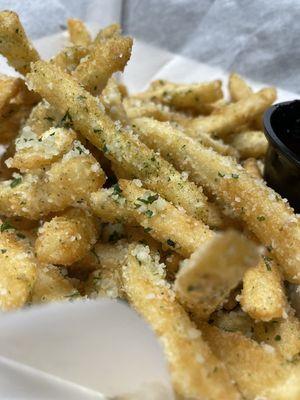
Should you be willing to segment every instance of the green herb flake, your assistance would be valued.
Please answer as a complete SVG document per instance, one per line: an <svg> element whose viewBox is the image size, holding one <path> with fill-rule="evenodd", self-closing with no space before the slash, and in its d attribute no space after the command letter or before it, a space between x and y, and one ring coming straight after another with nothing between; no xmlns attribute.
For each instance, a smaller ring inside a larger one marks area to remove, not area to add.
<svg viewBox="0 0 300 400"><path fill-rule="evenodd" d="M79 146L76 146L76 148L81 156L82 152L83 154L83 149Z"/></svg>
<svg viewBox="0 0 300 400"><path fill-rule="evenodd" d="M265 221L266 219L262 214L261 216L257 216L257 220L261 222L261 221Z"/></svg>
<svg viewBox="0 0 300 400"><path fill-rule="evenodd" d="M148 233L153 229L150 227L146 227L148 228L144 228L144 230L147 234Z"/></svg>
<svg viewBox="0 0 300 400"><path fill-rule="evenodd" d="M109 151L107 145L106 147L106 143L103 147L103 153L107 153Z"/></svg>
<svg viewBox="0 0 300 400"><path fill-rule="evenodd" d="M281 336L277 334L274 339L276 340L274 341L280 341L281 340Z"/></svg>
<svg viewBox="0 0 300 400"><path fill-rule="evenodd" d="M0 226L0 232L3 232L10 229L14 229L14 228L10 223L9 221L7 221L3 222Z"/></svg>
<svg viewBox="0 0 300 400"><path fill-rule="evenodd" d="M176 245L176 244L173 240L169 239L168 238L167 243L169 246L174 248Z"/></svg>
<svg viewBox="0 0 300 400"><path fill-rule="evenodd" d="M268 256L264 256L264 255L262 256L266 266L267 270L270 271L272 270L271 266L272 258Z"/></svg>
<svg viewBox="0 0 300 400"><path fill-rule="evenodd" d="M93 133L101 133L102 131L102 129L100 128L96 128L92 130L95 132Z"/></svg>
<svg viewBox="0 0 300 400"><path fill-rule="evenodd" d="M71 128L73 125L73 121L71 116L69 112L69 110L67 110L65 114L61 120L60 123L61 126L67 128Z"/></svg>
<svg viewBox="0 0 300 400"><path fill-rule="evenodd" d="M5 254L7 251L7 249L2 249L0 250L2 254Z"/></svg>
<svg viewBox="0 0 300 400"><path fill-rule="evenodd" d="M16 235L17 237L21 239L25 239L27 237L23 234L18 232Z"/></svg>
<svg viewBox="0 0 300 400"><path fill-rule="evenodd" d="M46 120L50 122L54 122L54 118L53 118L49 116L45 117L44 116L44 120Z"/></svg>
<svg viewBox="0 0 300 400"><path fill-rule="evenodd" d="M113 190L113 195L119 195L117 196L121 195L122 191L118 183L117 183L112 186Z"/></svg>
<svg viewBox="0 0 300 400"><path fill-rule="evenodd" d="M237 174L232 173L231 175L233 179L239 179L239 175Z"/></svg>
<svg viewBox="0 0 300 400"><path fill-rule="evenodd" d="M224 174L220 172L218 172L218 176L222 178L225 177L225 174Z"/></svg>
<svg viewBox="0 0 300 400"><path fill-rule="evenodd" d="M148 209L145 213L146 216L150 218L153 216L153 211L149 210Z"/></svg>
<svg viewBox="0 0 300 400"><path fill-rule="evenodd" d="M146 199L142 198L138 198L137 200L145 204L151 204L159 198L158 194L154 194L156 195L149 195Z"/></svg>
<svg viewBox="0 0 300 400"><path fill-rule="evenodd" d="M11 183L10 182L10 187L13 188L19 185L22 181L22 177L18 177L18 178L13 179Z"/></svg>

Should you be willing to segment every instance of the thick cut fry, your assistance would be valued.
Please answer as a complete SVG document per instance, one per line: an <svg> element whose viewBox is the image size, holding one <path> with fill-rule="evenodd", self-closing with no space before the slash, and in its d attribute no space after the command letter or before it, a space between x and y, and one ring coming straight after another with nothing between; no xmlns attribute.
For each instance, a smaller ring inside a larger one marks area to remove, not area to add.
<svg viewBox="0 0 300 400"><path fill-rule="evenodd" d="M67 21L69 36L70 34L70 40L74 45L87 46L91 43L91 37L84 23L79 19L70 19Z"/></svg>
<svg viewBox="0 0 300 400"><path fill-rule="evenodd" d="M217 309L222 306L231 291L241 282L243 275L248 268L256 265L259 259L257 248L254 244L240 234L234 231L228 231L228 232L216 235L197 249L192 255L190 259L184 261L180 270L176 277L175 286L176 295L180 302L186 306L196 320L201 319L206 319Z"/></svg>
<svg viewBox="0 0 300 400"><path fill-rule="evenodd" d="M103 90L112 74L117 71L123 71L131 55L132 39L128 37L120 37L112 38L102 43L99 43L91 47L88 55L82 60L73 73L73 75L87 90L93 94L98 94Z"/></svg>
<svg viewBox="0 0 300 400"><path fill-rule="evenodd" d="M118 85L116 80L112 76L108 81L106 86L101 94L100 99L105 108L106 111L111 118L115 121L119 121L125 126L129 124L129 120L127 116L126 112L122 103L122 96Z"/></svg>
<svg viewBox="0 0 300 400"><path fill-rule="evenodd" d="M145 228L148 233L165 246L177 252L185 257L189 257L200 245L208 241L215 234L205 224L187 215L184 210L180 210L175 207L162 198L157 193L141 188L132 181L120 180L119 184L122 191L122 195L126 198L128 206L137 222Z"/></svg>
<svg viewBox="0 0 300 400"><path fill-rule="evenodd" d="M102 221L107 222L125 223L131 225L137 224L134 215L135 213L131 211L127 204L125 197L122 195L122 191L117 183L116 185L109 189L102 189L94 193L92 193L89 202L90 207L95 214L100 217Z"/></svg>
<svg viewBox="0 0 300 400"><path fill-rule="evenodd" d="M53 63L61 68L63 71L70 72L74 71L80 62L80 60L87 56L89 54L89 50L87 47L79 46L73 46L69 47L66 47L50 60L50 63Z"/></svg>
<svg viewBox="0 0 300 400"><path fill-rule="evenodd" d="M80 296L79 292L74 287L71 282L68 278L64 277L58 268L52 265L40 265L37 269L37 278L32 290L32 293L30 303L33 304L38 304L73 299Z"/></svg>
<svg viewBox="0 0 300 400"><path fill-rule="evenodd" d="M215 327L203 323L201 326L202 333L204 338L208 343L215 354L225 363L229 373L236 383L242 394L246 400L260 399L281 400L298 400L300 395L300 388L299 383L300 371L299 364L295 365L284 361L276 352L274 348L268 345L261 346L252 340L238 333L231 333L222 331Z"/></svg>
<svg viewBox="0 0 300 400"><path fill-rule="evenodd" d="M112 24L110 25L99 31L99 32L94 40L95 43L101 42L109 39L113 37L115 37L120 36L121 32L121 28L119 24Z"/></svg>
<svg viewBox="0 0 300 400"><path fill-rule="evenodd" d="M240 298L240 302L243 310L249 314L253 319L265 321L269 321L273 319L283 317L286 313L287 305L287 301L284 290L281 274L277 266L269 256L263 256L263 258L258 265L246 271L243 280L243 289Z"/></svg>
<svg viewBox="0 0 300 400"><path fill-rule="evenodd" d="M263 157L266 153L268 146L268 142L263 132L259 131L246 131L235 134L230 141L231 146L233 146L239 153L242 159L250 157L257 158Z"/></svg>
<svg viewBox="0 0 300 400"><path fill-rule="evenodd" d="M253 326L256 326L254 322L247 314L240 310L236 310L228 312L224 311L225 310L221 310L216 312L210 316L209 323L215 325L220 329L227 332L239 332L248 337L252 337L253 333Z"/></svg>
<svg viewBox="0 0 300 400"><path fill-rule="evenodd" d="M70 265L84 257L97 241L98 233L97 227L98 223L96 219L85 211L73 208L66 211L61 215L44 224L39 230L37 239L35 245L35 251L39 261L46 264Z"/></svg>
<svg viewBox="0 0 300 400"><path fill-rule="evenodd" d="M252 121L258 115L267 109L276 99L276 90L273 88L266 88L268 89L263 89L256 93L252 94L246 98L239 101L228 105L222 108L222 111L216 114L204 118L202 117L196 118L190 122L189 126L195 138L198 138L198 132L204 132L214 134L219 137L223 138L234 132L237 127Z"/></svg>
<svg viewBox="0 0 300 400"><path fill-rule="evenodd" d="M130 131L122 129L109 118L100 110L96 99L91 96L68 75L63 73L57 68L44 62L40 62L33 67L33 71L30 75L30 82L40 94L47 98L50 103L57 108L68 112L74 126L78 130L97 147L103 151L108 158L138 178L143 179L149 188L157 191L174 204L185 208L188 213L207 222L209 211L207 200L201 190L179 173L167 162L137 139ZM48 85L49 81L53 85L51 91Z"/></svg>
<svg viewBox="0 0 300 400"><path fill-rule="evenodd" d="M25 305L29 298L36 279L36 272L37 264L32 252L26 241L18 237L8 222L2 222L0 229L0 261L1 265L0 272L0 309L3 311L7 311L17 309Z"/></svg>
<svg viewBox="0 0 300 400"><path fill-rule="evenodd" d="M39 56L37 52L30 43L27 37L17 14L11 11L2 11L0 14L0 53L7 58L9 64L19 72L22 74L27 74L30 70L30 63L39 60Z"/></svg>
<svg viewBox="0 0 300 400"><path fill-rule="evenodd" d="M300 223L298 218L283 198L265 184L262 180L254 179L238 164L232 158L223 156L203 146L173 127L169 124L148 119L144 119L143 125L139 125L140 133L148 146L160 152L162 156L172 160L175 167L188 172L192 180L198 184L203 186L218 199L235 211L251 230L265 246L271 247L272 253L278 261L284 273L286 279L294 283L300 282Z"/></svg>
<svg viewBox="0 0 300 400"><path fill-rule="evenodd" d="M234 73L232 73L229 77L229 79L228 86L231 99L232 102L236 102L249 96L253 93L252 90L246 83L238 74Z"/></svg>
<svg viewBox="0 0 300 400"><path fill-rule="evenodd" d="M142 245L130 245L127 260L123 269L124 286L129 300L136 309L150 324L162 342L169 365L171 376L176 393L184 399L205 399L214 400L224 399L239 399L240 397L222 363L214 356L206 343L202 340L201 333L190 320L184 310L177 302L171 289L164 279L164 266L150 256L149 248Z"/></svg>
<svg viewBox="0 0 300 400"><path fill-rule="evenodd" d="M56 111L54 107L50 106L46 101L43 100L37 104L32 110L26 122L25 126L33 132L39 137L45 132L52 128L54 126L59 124L59 122L64 115Z"/></svg>
<svg viewBox="0 0 300 400"><path fill-rule="evenodd" d="M73 149L64 155L63 159L52 164L48 170L33 174L17 175L11 180L0 182L0 214L8 216L20 216L32 219L38 219L42 216L54 212L60 211L75 204L79 204L87 200L89 193L93 192L99 189L105 181L105 176L98 163L81 144L75 140Z"/></svg>
<svg viewBox="0 0 300 400"><path fill-rule="evenodd" d="M248 158L243 162L243 166L250 176L254 178L255 179L262 179L262 175L256 160L255 158Z"/></svg>
<svg viewBox="0 0 300 400"><path fill-rule="evenodd" d="M22 80L18 78L7 77L5 76L0 76L0 115L2 115L10 101L14 98L19 91L22 85Z"/></svg>
<svg viewBox="0 0 300 400"><path fill-rule="evenodd" d="M15 144L16 151L13 157L7 161L10 168L16 168L23 172L44 167L51 164L56 161L71 149L73 143L76 138L76 134L73 130L64 128L51 128L42 134L40 138L32 131L30 127L27 126L23 128L20 136L16 139Z"/></svg>
<svg viewBox="0 0 300 400"><path fill-rule="evenodd" d="M134 95L137 99L148 100L161 103L172 106L177 109L182 110L188 109L200 113L205 112L207 103L212 103L222 98L223 96L221 85L221 81L218 80L207 83L193 84L173 84L167 83L148 91Z"/></svg>
<svg viewBox="0 0 300 400"><path fill-rule="evenodd" d="M98 258L101 265L101 268L91 273L85 286L85 290L88 296L92 298L102 297L117 298L124 298L125 296L122 280L122 268L128 249L128 243L124 241L119 241L114 245L107 243L99 243L95 246L94 251Z"/></svg>

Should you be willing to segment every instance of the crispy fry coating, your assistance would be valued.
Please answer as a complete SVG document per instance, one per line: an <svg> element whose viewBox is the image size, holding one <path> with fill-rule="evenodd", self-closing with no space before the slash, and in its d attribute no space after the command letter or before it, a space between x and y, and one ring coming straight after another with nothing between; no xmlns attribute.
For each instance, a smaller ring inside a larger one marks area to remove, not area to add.
<svg viewBox="0 0 300 400"><path fill-rule="evenodd" d="M8 143L12 140L17 136L19 130L30 113L31 109L31 106L13 104L9 104L0 118L0 143Z"/></svg>
<svg viewBox="0 0 300 400"><path fill-rule="evenodd" d="M74 44L72 45L88 46L91 42L91 37L84 23L79 19L70 19L67 22L68 30L70 37L70 41Z"/></svg>
<svg viewBox="0 0 300 400"><path fill-rule="evenodd" d="M240 234L234 231L228 231L222 234L217 234L213 238L202 245L192 255L190 259L184 261L179 272L176 277L175 286L176 295L180 302L186 306L196 320L201 319L206 319L218 308L222 306L231 291L241 282L243 275L248 268L257 264L259 258L257 249L255 245Z"/></svg>
<svg viewBox="0 0 300 400"><path fill-rule="evenodd" d="M106 111L111 118L115 121L119 121L125 126L129 124L129 120L126 112L122 103L122 95L119 89L119 86L115 78L111 77L108 81L106 86L101 94L100 99L105 108Z"/></svg>
<svg viewBox="0 0 300 400"><path fill-rule="evenodd" d="M230 142L231 146L236 148L242 159L250 157L257 158L263 157L266 153L268 146L268 142L263 132L259 131L244 131L234 135Z"/></svg>
<svg viewBox="0 0 300 400"><path fill-rule="evenodd" d="M238 309L228 312L221 310L214 313L210 316L209 323L212 324L222 330L228 332L239 332L248 337L252 337L254 327L256 326L255 322L245 313Z"/></svg>
<svg viewBox="0 0 300 400"><path fill-rule="evenodd" d="M19 78L15 78L3 76L0 76L0 117L6 109L6 107L9 103L16 95L20 89L22 85L22 80Z"/></svg>
<svg viewBox="0 0 300 400"><path fill-rule="evenodd" d="M0 182L0 213L7 216L22 216L26 218L37 219L52 212L60 211L74 204L79 204L87 200L89 193L96 191L102 186L105 180L105 176L100 166L89 152L82 146L80 142L75 141L74 146L62 159L52 164L48 170L35 173L29 173L22 176L17 174L13 179L6 181Z"/></svg>
<svg viewBox="0 0 300 400"><path fill-rule="evenodd" d="M175 84L167 82L150 89L145 92L134 95L138 99L159 102L173 107L180 110L192 110L199 113L206 111L206 104L215 102L223 97L221 86L222 85L221 81L217 80L211 82L195 84Z"/></svg>
<svg viewBox="0 0 300 400"><path fill-rule="evenodd" d="M39 56L37 52L33 47L29 41L17 14L11 11L2 11L0 14L0 53L7 58L9 64L19 72L25 75L30 71L30 63L39 60Z"/></svg>
<svg viewBox="0 0 300 400"><path fill-rule="evenodd" d="M79 292L74 287L69 279L63 276L59 268L52 265L39 265L37 269L37 277L35 283L33 287L32 292L30 303L33 304L38 304L66 300L74 299L75 297L79 296Z"/></svg>
<svg viewBox="0 0 300 400"><path fill-rule="evenodd" d="M50 63L53 63L61 68L63 71L70 72L74 71L80 62L80 60L87 56L89 54L89 50L87 47L81 46L70 46L72 47L67 47L62 50L50 60Z"/></svg>
<svg viewBox="0 0 300 400"><path fill-rule="evenodd" d="M232 158L223 156L203 146L173 127L169 124L148 119L147 128L151 135L144 135L147 139L148 146L160 152L162 156L171 159L175 167L188 172L193 181L203 186L220 200L236 212L265 246L271 247L272 253L278 261L287 280L295 283L300 282L300 221L284 199L268 186L260 179L254 179ZM161 139L161 129L163 129L163 139Z"/></svg>
<svg viewBox="0 0 300 400"><path fill-rule="evenodd" d="M121 37L121 36L93 45L90 49L89 54L83 59L81 61L73 73L73 75L87 90L93 94L98 94L103 90L112 74L117 71L123 71L131 55L132 39L128 37Z"/></svg>
<svg viewBox="0 0 300 400"><path fill-rule="evenodd" d="M184 208L190 214L205 221L208 219L209 208L206 197L196 185L188 181L168 163L138 140L130 131L121 129L117 123L113 123L100 109L96 99L91 96L83 89L69 76L63 73L57 68L44 62L38 62L34 67L29 79L39 93L46 97L56 108L68 111L75 127L89 140L97 147L103 151L108 158L137 177L143 180L150 189L157 191L175 204ZM48 81L52 82L52 91L48 86Z"/></svg>
<svg viewBox="0 0 300 400"><path fill-rule="evenodd" d="M76 138L76 134L73 130L64 128L51 128L43 133L40 138L32 131L30 127L27 126L23 128L20 136L16 139L15 144L16 151L13 157L8 161L10 168L16 168L23 172L35 169L38 169L51 164L60 158L71 149L73 143Z"/></svg>
<svg viewBox="0 0 300 400"><path fill-rule="evenodd" d="M246 98L253 93L252 89L248 86L244 80L237 74L236 73L232 73L229 77L228 86L231 99L232 102L236 102L242 99Z"/></svg>
<svg viewBox="0 0 300 400"><path fill-rule="evenodd" d="M172 291L164 279L164 265L158 263L158 259L151 257L148 246L138 245L130 245L127 260L123 269L123 277L126 293L131 303L136 309L150 324L162 342L169 365L171 376L176 393L183 398L218 400L222 398L231 399L239 399L240 397L223 365L212 353L209 347L203 340L200 332L190 320L182 307L178 304Z"/></svg>
<svg viewBox="0 0 300 400"><path fill-rule="evenodd" d="M110 39L110 38L119 36L121 33L121 28L119 24L115 23L116 24L112 24L99 31L94 40L94 43L96 43L104 41Z"/></svg>
<svg viewBox="0 0 300 400"><path fill-rule="evenodd" d="M258 115L267 109L276 99L276 90L273 88L266 88L250 95L246 98L238 101L238 102L230 104L224 107L216 114L211 115L204 118L200 117L196 118L190 122L189 126L195 138L198 138L198 132L204 132L214 134L219 137L223 138L234 132L237 127L252 121Z"/></svg>
<svg viewBox="0 0 300 400"><path fill-rule="evenodd" d="M126 198L128 206L137 222L143 226L149 234L168 248L174 250L185 257L189 256L202 244L213 237L214 233L203 223L187 215L184 210L180 210L154 192L141 188L133 181L120 180L119 184L122 191L122 195Z"/></svg>
<svg viewBox="0 0 300 400"><path fill-rule="evenodd" d="M45 223L39 230L37 239L35 245L35 251L38 259L41 263L50 264L55 264L68 266L84 257L87 252L91 249L96 242L98 237L97 220L87 212L81 209L71 208L58 216Z"/></svg>
<svg viewBox="0 0 300 400"><path fill-rule="evenodd" d="M243 289L240 298L240 302L243 310L249 314L253 319L265 321L269 321L276 318L280 318L285 315L287 307L287 301L284 290L281 273L276 265L269 256L263 256L263 258L258 265L246 271L243 280Z"/></svg>
<svg viewBox="0 0 300 400"><path fill-rule="evenodd" d="M262 175L260 170L256 159L254 158L248 158L243 162L243 166L245 169L249 174L251 176L256 179L262 179Z"/></svg>
<svg viewBox="0 0 300 400"><path fill-rule="evenodd" d="M299 363L295 365L284 361L276 352L274 348L268 345L261 346L252 340L238 333L225 332L207 324L203 323L201 329L204 338L208 343L214 352L225 364L232 378L236 382L239 389L246 400L251 400L261 398L276 400L298 400L300 393L299 380L300 372Z"/></svg>
<svg viewBox="0 0 300 400"><path fill-rule="evenodd" d="M0 309L3 311L7 311L17 309L25 305L29 298L36 279L36 272L37 264L32 252L26 241L18 237L8 222L2 222L0 229L0 260L1 264L0 273Z"/></svg>

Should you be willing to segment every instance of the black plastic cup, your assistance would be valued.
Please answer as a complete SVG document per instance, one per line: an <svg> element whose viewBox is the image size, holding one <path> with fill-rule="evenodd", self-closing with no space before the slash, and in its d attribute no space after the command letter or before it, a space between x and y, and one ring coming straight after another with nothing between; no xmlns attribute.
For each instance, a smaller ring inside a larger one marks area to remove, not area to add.
<svg viewBox="0 0 300 400"><path fill-rule="evenodd" d="M264 178L269 186L271 187L283 197L288 199L290 205L294 208L296 212L300 212L300 100L294 100L277 104L271 107L265 112L263 120L264 124L265 135L269 143L269 145L265 160Z"/></svg>

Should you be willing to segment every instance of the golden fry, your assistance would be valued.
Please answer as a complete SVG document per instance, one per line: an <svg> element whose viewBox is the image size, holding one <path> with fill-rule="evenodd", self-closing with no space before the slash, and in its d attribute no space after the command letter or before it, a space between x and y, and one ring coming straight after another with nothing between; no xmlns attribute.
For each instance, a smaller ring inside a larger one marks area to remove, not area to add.
<svg viewBox="0 0 300 400"><path fill-rule="evenodd" d="M248 173L252 178L258 179L262 179L262 175L256 160L255 158L248 158L243 162L243 166Z"/></svg>
<svg viewBox="0 0 300 400"><path fill-rule="evenodd" d="M173 292L164 279L164 265L158 263L158 260L151 256L148 246L138 245L130 245L127 260L123 268L123 276L125 291L130 301L137 311L147 320L161 340L170 368L171 377L176 394L184 398L218 400L222 398L230 400L239 398L238 392L222 363L213 355L207 344L203 340L200 332L191 321L185 311L177 302Z"/></svg>
<svg viewBox="0 0 300 400"><path fill-rule="evenodd" d="M247 314L240 310L234 310L229 312L223 311L225 310L221 310L216 312L210 316L209 323L212 324L222 330L228 332L238 332L242 333L245 337L252 337L254 327L257 325L255 323Z"/></svg>
<svg viewBox="0 0 300 400"><path fill-rule="evenodd" d="M2 115L10 101L14 98L20 89L21 89L22 83L21 79L17 78L12 78L4 76L0 76L0 115Z"/></svg>
<svg viewBox="0 0 300 400"><path fill-rule="evenodd" d="M17 14L11 11L2 11L0 14L0 53L7 58L9 64L19 72L25 76L30 70L30 63L39 60L39 56L37 52L33 47L29 41Z"/></svg>
<svg viewBox="0 0 300 400"><path fill-rule="evenodd" d="M228 86L231 99L232 102L236 102L242 99L244 99L251 95L253 92L252 90L246 83L238 74L234 73L231 73L229 77L229 81Z"/></svg>
<svg viewBox="0 0 300 400"><path fill-rule="evenodd" d="M70 19L67 21L69 36L70 34L70 41L71 41L73 45L86 46L88 46L91 42L91 37L84 23L79 19Z"/></svg>
<svg viewBox="0 0 300 400"><path fill-rule="evenodd" d="M216 235L209 241L200 246L192 255L190 259L184 261L180 270L176 277L175 286L176 295L180 302L186 306L196 320L201 319L206 319L217 309L222 306L231 291L241 282L243 275L248 268L257 264L259 258L257 249L255 245L240 234L234 231L228 231L224 233Z"/></svg>
<svg viewBox="0 0 300 400"><path fill-rule="evenodd" d="M234 135L230 141L231 146L233 146L239 153L242 159L250 157L259 158L265 156L268 146L268 142L263 132L259 131L243 131Z"/></svg>
<svg viewBox="0 0 300 400"><path fill-rule="evenodd" d="M99 31L99 32L96 36L94 43L105 41L113 37L117 37L120 36L121 32L121 28L119 24L111 24L105 28Z"/></svg>

